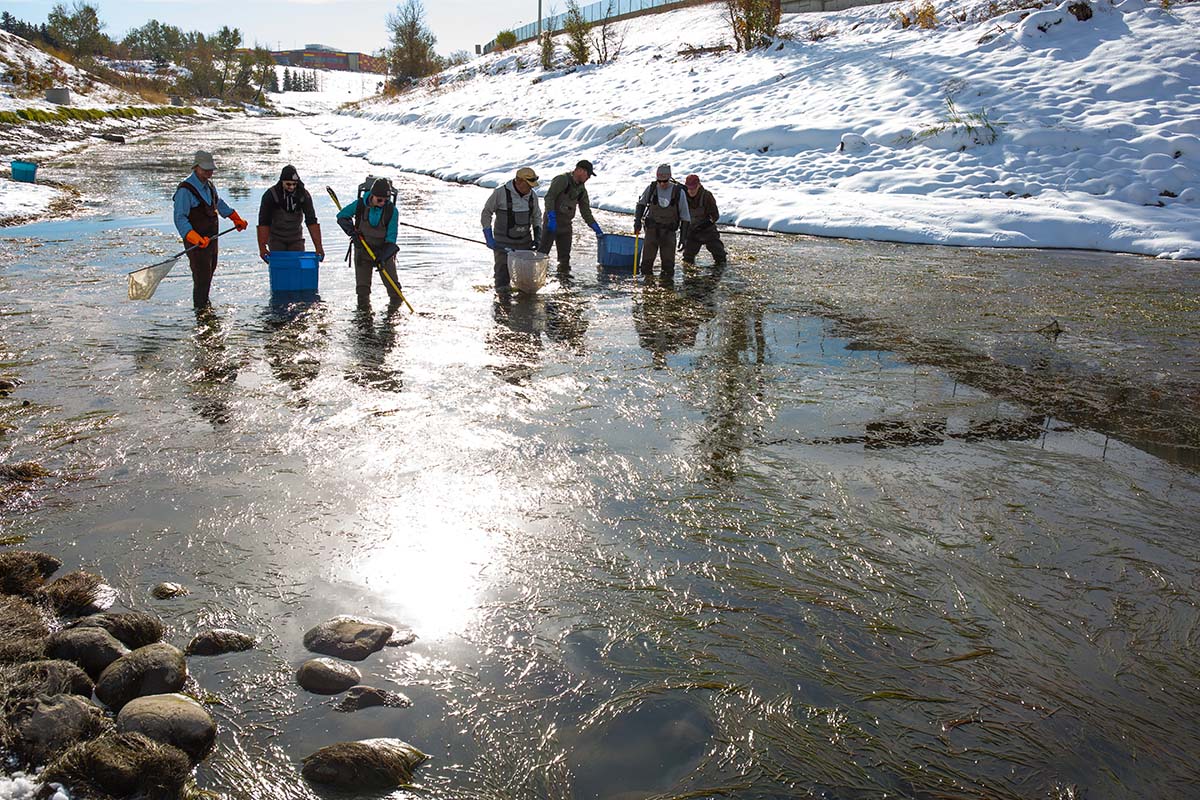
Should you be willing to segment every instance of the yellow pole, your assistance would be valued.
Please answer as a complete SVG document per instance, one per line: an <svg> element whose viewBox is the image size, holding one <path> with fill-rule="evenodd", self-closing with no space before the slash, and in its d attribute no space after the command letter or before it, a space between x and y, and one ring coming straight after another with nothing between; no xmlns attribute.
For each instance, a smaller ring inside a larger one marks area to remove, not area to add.
<svg viewBox="0 0 1200 800"><path fill-rule="evenodd" d="M382 279L384 283L392 288L409 309L411 313L415 313L415 311L400 289L397 284L386 271L381 263L360 233L358 240L370 257L375 263ZM334 202L339 212L343 209L332 187L327 187L327 191Z"/></svg>

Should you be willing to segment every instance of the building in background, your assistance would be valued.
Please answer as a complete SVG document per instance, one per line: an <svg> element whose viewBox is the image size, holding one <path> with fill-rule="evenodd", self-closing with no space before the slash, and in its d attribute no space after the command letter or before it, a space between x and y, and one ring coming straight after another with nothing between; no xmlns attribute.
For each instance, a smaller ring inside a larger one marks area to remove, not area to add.
<svg viewBox="0 0 1200 800"><path fill-rule="evenodd" d="M303 49L271 52L277 64L288 66L384 74L386 70L386 61L382 58L360 53L339 51L321 44L307 44Z"/></svg>

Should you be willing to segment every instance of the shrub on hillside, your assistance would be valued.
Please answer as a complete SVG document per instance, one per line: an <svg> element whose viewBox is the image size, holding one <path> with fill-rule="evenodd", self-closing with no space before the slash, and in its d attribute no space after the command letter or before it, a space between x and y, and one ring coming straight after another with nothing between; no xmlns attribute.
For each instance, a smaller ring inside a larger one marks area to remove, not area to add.
<svg viewBox="0 0 1200 800"><path fill-rule="evenodd" d="M589 63L591 59L591 47L588 34L589 26L576 0L568 0L567 11L563 26L568 38L567 46L570 63L577 65L584 65Z"/></svg>
<svg viewBox="0 0 1200 800"><path fill-rule="evenodd" d="M749 50L767 43L775 34L779 24L781 15L781 7L780 0L724 0L730 26L737 50Z"/></svg>
<svg viewBox="0 0 1200 800"><path fill-rule="evenodd" d="M906 29L914 25L923 29L936 29L939 24L936 9L930 0L925 0L921 5L911 7L907 10L903 9L894 10L891 14L900 24L902 29Z"/></svg>
<svg viewBox="0 0 1200 800"><path fill-rule="evenodd" d="M505 30L498 33L495 38L495 42L496 50L501 51L510 49L516 45L517 39L515 32L511 30Z"/></svg>
<svg viewBox="0 0 1200 800"><path fill-rule="evenodd" d="M554 63L555 49L552 32L548 30L542 34L540 45L540 64L543 70L550 70L554 68Z"/></svg>

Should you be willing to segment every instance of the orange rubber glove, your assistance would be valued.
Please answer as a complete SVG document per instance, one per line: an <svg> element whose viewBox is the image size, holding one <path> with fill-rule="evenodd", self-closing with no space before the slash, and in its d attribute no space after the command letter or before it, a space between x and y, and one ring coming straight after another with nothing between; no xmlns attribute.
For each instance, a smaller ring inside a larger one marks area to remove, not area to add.
<svg viewBox="0 0 1200 800"><path fill-rule="evenodd" d="M210 242L210 237L203 236L199 234L193 229L186 234L185 239L186 243L202 249L206 248Z"/></svg>
<svg viewBox="0 0 1200 800"><path fill-rule="evenodd" d="M240 216L235 210L230 214L229 218L234 224L237 231L243 231L248 227L248 223L243 219Z"/></svg>

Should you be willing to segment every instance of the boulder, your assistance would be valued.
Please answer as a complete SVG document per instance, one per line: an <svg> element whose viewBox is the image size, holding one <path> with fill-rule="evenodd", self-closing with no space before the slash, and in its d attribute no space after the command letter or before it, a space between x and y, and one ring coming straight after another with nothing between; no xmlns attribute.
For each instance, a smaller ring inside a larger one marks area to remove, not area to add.
<svg viewBox="0 0 1200 800"><path fill-rule="evenodd" d="M219 655L224 653L245 651L254 647L257 642L254 638L246 634L234 630L217 628L199 632L194 636L185 649L185 654L202 656Z"/></svg>
<svg viewBox="0 0 1200 800"><path fill-rule="evenodd" d="M176 747L186 753L194 765L204 759L212 750L216 737L217 727L212 715L199 703L183 694L174 693L139 697L124 705L117 717L116 724L119 733L137 732L141 733L158 742Z"/></svg>
<svg viewBox="0 0 1200 800"><path fill-rule="evenodd" d="M313 693L330 695L339 693L359 683L362 677L360 671L351 665L328 658L314 658L304 663L297 672L297 681L301 687Z"/></svg>
<svg viewBox="0 0 1200 800"><path fill-rule="evenodd" d="M46 645L46 654L52 658L70 661L80 665L88 675L94 679L107 669L110 665L130 652L128 648L105 630L101 628L72 628L58 631L50 636Z"/></svg>
<svg viewBox="0 0 1200 800"><path fill-rule="evenodd" d="M42 695L27 702L16 711L12 737L15 748L31 764L45 764L79 742L91 740L101 734L109 724L103 711L90 701L73 694Z"/></svg>
<svg viewBox="0 0 1200 800"><path fill-rule="evenodd" d="M69 749L38 776L45 784L58 783L65 785L72 797L119 797L174 798L178 796L191 770L191 764L186 754L174 747L156 742L140 733L111 733Z"/></svg>
<svg viewBox="0 0 1200 800"><path fill-rule="evenodd" d="M169 599L188 595L190 593L188 589L180 584L172 582L162 582L153 587L151 591L152 596L158 599Z"/></svg>
<svg viewBox="0 0 1200 800"><path fill-rule="evenodd" d="M187 668L183 653L173 646L165 643L156 643L135 650L115 661L103 671L96 685L96 697L117 712L128 702L140 696L174 693L181 689L187 678Z"/></svg>
<svg viewBox="0 0 1200 800"><path fill-rule="evenodd" d="M321 748L303 760L302 775L313 783L356 790L393 789L411 782L413 770L429 756L402 740L391 738L375 739L338 743Z"/></svg>
<svg viewBox="0 0 1200 800"><path fill-rule="evenodd" d="M123 612L95 614L78 619L69 626L73 628L84 627L94 627L103 628L128 647L135 649L160 641L164 634L164 626L160 619L154 615L140 612Z"/></svg>
<svg viewBox="0 0 1200 800"><path fill-rule="evenodd" d="M391 625L373 620L349 616L338 616L312 628L305 635L303 641L306 648L311 651L352 661L359 661L383 648L393 635L394 629Z"/></svg>
<svg viewBox="0 0 1200 800"><path fill-rule="evenodd" d="M344 698L335 707L336 711L347 712L354 712L365 708L381 706L396 708L406 708L412 706L412 701L406 696L402 694L364 685L355 685L348 689Z"/></svg>
<svg viewBox="0 0 1200 800"><path fill-rule="evenodd" d="M27 601L17 596L0 596L0 630L3 634L0 638L0 663L16 663L44 658L49 628L39 609Z"/></svg>

